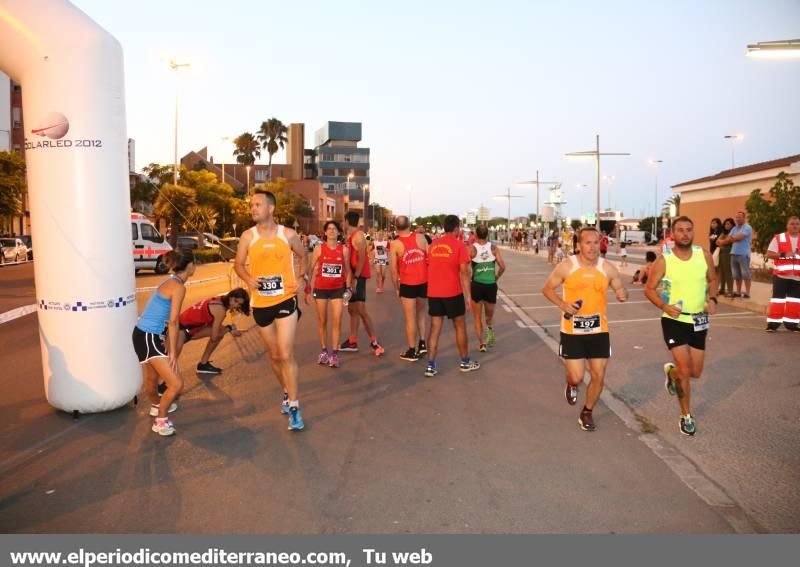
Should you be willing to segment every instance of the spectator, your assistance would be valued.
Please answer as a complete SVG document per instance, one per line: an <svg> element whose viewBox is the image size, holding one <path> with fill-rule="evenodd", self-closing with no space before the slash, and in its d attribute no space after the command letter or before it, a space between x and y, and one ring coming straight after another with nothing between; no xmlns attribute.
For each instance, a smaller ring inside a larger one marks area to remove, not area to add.
<svg viewBox="0 0 800 567"><path fill-rule="evenodd" d="M728 235L735 225L733 218L726 218L722 224L722 232L716 240L717 246L719 250L719 268L720 288L718 294L723 295L730 298L733 297L733 282L731 260L731 253L732 243L727 242Z"/></svg>
<svg viewBox="0 0 800 567"><path fill-rule="evenodd" d="M774 261L773 282L773 291L767 317L767 332L775 332L782 323L788 330L795 332L799 330L800 324L800 218L793 216L787 220L787 228L786 232L776 235L772 240L768 248L767 257Z"/></svg>
<svg viewBox="0 0 800 567"><path fill-rule="evenodd" d="M643 285L647 283L649 276L649 274L653 264L657 258L656 252L651 251L646 251L646 263L644 267L635 271L633 278L633 283Z"/></svg>
<svg viewBox="0 0 800 567"><path fill-rule="evenodd" d="M751 281L752 277L750 268L751 254L752 228L746 222L746 212L740 211L735 214L735 225L725 240L732 243L731 256L731 261L732 273L736 288L735 297L750 298ZM744 283L744 293L741 291Z"/></svg>
<svg viewBox="0 0 800 567"><path fill-rule="evenodd" d="M602 231L602 236L600 240L600 253L603 258L605 258L607 253L608 249L609 240L606 231Z"/></svg>
<svg viewBox="0 0 800 567"><path fill-rule="evenodd" d="M717 247L717 238L723 233L722 223L719 218L713 218L710 225L709 232L709 252L713 255Z"/></svg>
<svg viewBox="0 0 800 567"><path fill-rule="evenodd" d="M626 267L627 265L627 259L628 253L626 248L626 244L627 243L623 242L620 245L620 254L621 260L620 267Z"/></svg>

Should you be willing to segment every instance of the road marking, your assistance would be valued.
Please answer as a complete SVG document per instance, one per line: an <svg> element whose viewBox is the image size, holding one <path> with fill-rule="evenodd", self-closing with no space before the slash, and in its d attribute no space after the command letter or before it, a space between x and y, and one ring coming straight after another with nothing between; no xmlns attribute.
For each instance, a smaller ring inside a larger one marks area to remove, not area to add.
<svg viewBox="0 0 800 567"><path fill-rule="evenodd" d="M614 390L607 384L601 395L601 400L628 428L637 433L637 438L649 448L657 458L666 464L682 482L719 513L737 533L756 533L762 530L727 494L723 489L696 467L692 461L669 444L657 434L653 433L642 434L634 412L620 399L614 395ZM558 357L559 343L552 337L526 313L520 308L501 290L497 296L518 317L517 326L528 328ZM584 383L589 384L589 372L584 375ZM732 317L742 315L728 314ZM746 314L751 317L756 315ZM559 325L547 325L550 327Z"/></svg>
<svg viewBox="0 0 800 567"><path fill-rule="evenodd" d="M512 312L511 308L508 307L508 305L503 304L503 307L506 312L510 313Z"/></svg>
<svg viewBox="0 0 800 567"><path fill-rule="evenodd" d="M4 324L30 314L36 312L37 308L37 304L29 304L0 314L0 324ZM202 284L223 279L228 279L228 276L217 276L195 281L191 281L184 285L188 286ZM152 287L137 288L136 293L152 291L158 288L158 286L150 286Z"/></svg>

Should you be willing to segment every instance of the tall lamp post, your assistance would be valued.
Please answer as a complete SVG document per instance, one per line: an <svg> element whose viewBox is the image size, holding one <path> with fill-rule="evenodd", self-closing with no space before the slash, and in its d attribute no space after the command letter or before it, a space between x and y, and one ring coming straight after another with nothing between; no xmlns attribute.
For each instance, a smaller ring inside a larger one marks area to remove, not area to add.
<svg viewBox="0 0 800 567"><path fill-rule="evenodd" d="M659 212L658 211L658 181L659 167L663 160L657 159L649 159L649 164L654 167L656 172L655 176L654 195L654 210L653 233L654 238L658 239L658 228L657 224Z"/></svg>
<svg viewBox="0 0 800 567"><path fill-rule="evenodd" d="M169 64L170 68L174 71L176 76L175 97L175 121L174 144L174 175L173 177L174 185L178 185L178 111L179 93L177 77L179 69L190 67L190 63L176 63L174 60L170 59Z"/></svg>
<svg viewBox="0 0 800 567"><path fill-rule="evenodd" d="M365 208L364 212L365 220L365 225L367 228L371 227L370 218L370 212L369 208L371 207L371 203L369 197L369 184L365 184L362 186L364 193L364 200Z"/></svg>
<svg viewBox="0 0 800 567"><path fill-rule="evenodd" d="M740 141L745 137L740 134L735 134L733 135L725 135L723 139L729 140L731 144L731 169L735 169L735 146L736 142Z"/></svg>
<svg viewBox="0 0 800 567"><path fill-rule="evenodd" d="M600 149L600 139L599 135L596 135L596 146L595 150L575 152L571 152L564 155L574 157L592 157L595 159L596 179L596 229L600 231L600 182L601 178L600 169L600 160L601 156L626 156L630 155L629 153L615 152L609 152L603 153Z"/></svg>
<svg viewBox="0 0 800 567"><path fill-rule="evenodd" d="M556 185L560 182L548 181L539 181L539 171L537 168L536 172L536 176L535 180L525 181L516 183L519 185L536 185L536 212L537 222L540 222L540 185Z"/></svg>
<svg viewBox="0 0 800 567"><path fill-rule="evenodd" d="M800 58L800 39L794 39L792 40L785 40L761 42L747 45L747 56L759 58L779 59Z"/></svg>
<svg viewBox="0 0 800 567"><path fill-rule="evenodd" d="M499 198L507 199L508 213L508 223L509 227L511 226L510 207L511 199L516 198L522 198L522 196L514 195L511 194L510 188L507 188L506 194L497 195L495 198L501 199Z"/></svg>
<svg viewBox="0 0 800 567"><path fill-rule="evenodd" d="M250 175L251 165L247 164L245 168L246 169L247 183L247 195L250 196Z"/></svg>
<svg viewBox="0 0 800 567"><path fill-rule="evenodd" d="M225 183L225 170L224 151L225 151L223 148L223 152L221 155L221 169L222 173L221 180L222 183ZM221 138L223 145L230 139L230 138L226 136L222 137Z"/></svg>

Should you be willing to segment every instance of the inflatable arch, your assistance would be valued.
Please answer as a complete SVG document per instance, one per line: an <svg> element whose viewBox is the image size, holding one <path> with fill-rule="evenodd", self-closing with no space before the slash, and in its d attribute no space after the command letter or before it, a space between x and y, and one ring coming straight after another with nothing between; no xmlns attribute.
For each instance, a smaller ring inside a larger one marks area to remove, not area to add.
<svg viewBox="0 0 800 567"><path fill-rule="evenodd" d="M45 391L49 403L60 410L85 413L113 410L132 400L141 386L141 371L131 345L131 334L137 315L131 245L122 48L118 41L66 0L0 0L0 68L23 86L25 148L33 237L36 243L35 279Z"/></svg>

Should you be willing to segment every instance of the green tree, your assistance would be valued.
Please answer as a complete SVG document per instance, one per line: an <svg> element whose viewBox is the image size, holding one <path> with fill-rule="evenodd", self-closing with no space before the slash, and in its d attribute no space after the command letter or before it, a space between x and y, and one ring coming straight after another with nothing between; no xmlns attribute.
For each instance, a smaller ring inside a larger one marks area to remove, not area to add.
<svg viewBox="0 0 800 567"><path fill-rule="evenodd" d="M184 225L184 229L195 230L202 232L209 232L213 231L216 225L219 214L216 209L210 206L198 204L189 208L185 214L187 220Z"/></svg>
<svg viewBox="0 0 800 567"><path fill-rule="evenodd" d="M22 214L23 198L27 190L26 178L25 175L26 167L24 159L16 152L0 151L0 216L12 216Z"/></svg>
<svg viewBox="0 0 800 567"><path fill-rule="evenodd" d="M173 248L177 241L177 234L179 230L185 223L184 218L189 210L197 204L196 194L194 190L185 187L166 184L159 189L159 194L154 203L154 215L159 218L167 219L172 228L171 236L170 240Z"/></svg>
<svg viewBox="0 0 800 567"><path fill-rule="evenodd" d="M662 206L662 216L666 216L669 217L670 213L670 207L673 203L675 205L676 213L675 217L680 216L680 194L675 193L666 200Z"/></svg>
<svg viewBox="0 0 800 567"><path fill-rule="evenodd" d="M174 169L173 165L163 165L153 162L142 168L142 172L156 185L159 186L173 182L173 173Z"/></svg>
<svg viewBox="0 0 800 567"><path fill-rule="evenodd" d="M311 217L312 211L309 202L302 196L290 190L290 184L285 178L279 178L273 182L265 184L264 189L272 192L276 198L276 207L274 212L274 216L277 222L286 226L293 227L298 217Z"/></svg>
<svg viewBox="0 0 800 567"><path fill-rule="evenodd" d="M256 137L262 148L268 152L268 170L269 180L271 180L271 167L273 155L280 149L284 149L288 139L286 135L288 129L279 119L272 117L269 120L262 122Z"/></svg>
<svg viewBox="0 0 800 567"><path fill-rule="evenodd" d="M258 141L252 133L246 132L234 139L235 148L233 153L236 157L237 163L245 165L253 165L256 159L261 156L260 147Z"/></svg>
<svg viewBox="0 0 800 567"><path fill-rule="evenodd" d="M794 185L793 181L782 171L777 177L776 182L768 192L768 198L765 198L760 189L753 190L745 205L749 217L748 221L754 231L753 246L756 251L762 254L766 253L769 243L775 235L785 231L787 219L791 216L800 216L800 187Z"/></svg>
<svg viewBox="0 0 800 567"><path fill-rule="evenodd" d="M140 205L145 204L152 204L154 201L158 192L158 187L154 185L151 181L138 181L130 191L130 195L131 209L138 210L142 208Z"/></svg>
<svg viewBox="0 0 800 567"><path fill-rule="evenodd" d="M235 235L237 236L241 235L243 231L253 226L254 224L251 216L249 204L242 199L236 198L231 198L228 203L227 209L230 215L230 225L236 224Z"/></svg>

